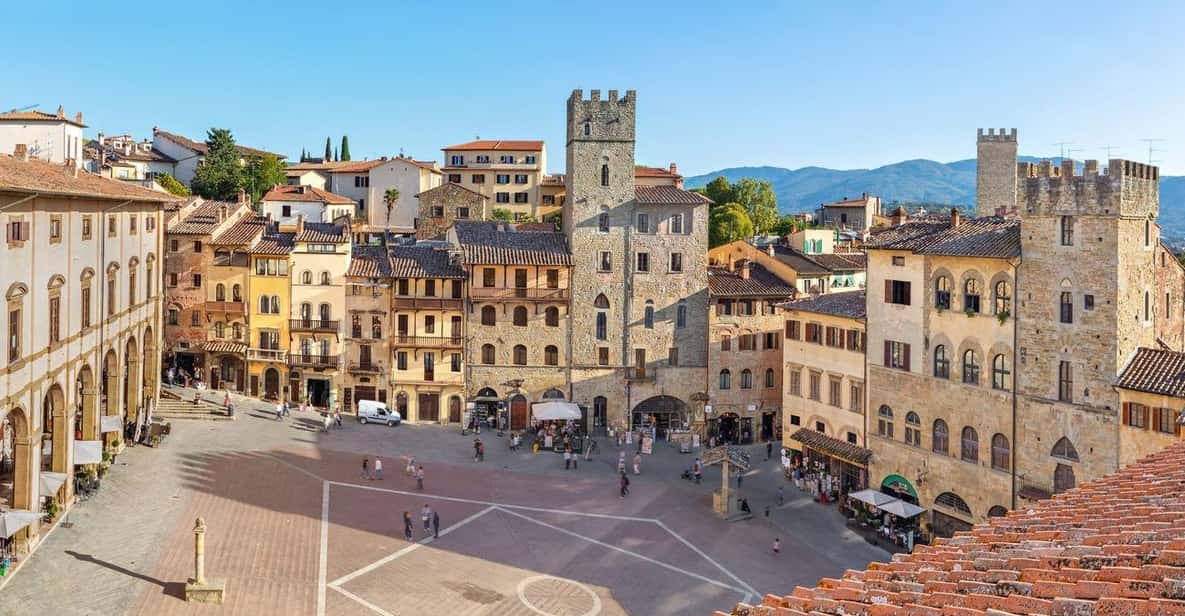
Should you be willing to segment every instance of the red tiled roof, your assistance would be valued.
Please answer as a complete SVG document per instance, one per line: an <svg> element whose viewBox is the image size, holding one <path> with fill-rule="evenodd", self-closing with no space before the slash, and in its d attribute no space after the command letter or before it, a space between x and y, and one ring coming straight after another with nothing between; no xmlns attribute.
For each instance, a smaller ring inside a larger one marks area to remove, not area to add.
<svg viewBox="0 0 1185 616"><path fill-rule="evenodd" d="M341 243L348 241L348 229L343 226L336 225L332 223L316 223L306 222L302 231L296 234L294 241L299 242L328 243Z"/></svg>
<svg viewBox="0 0 1185 616"><path fill-rule="evenodd" d="M320 202L328 204L351 204L355 203L352 199L312 186L288 185L279 185L268 191L263 197L264 201Z"/></svg>
<svg viewBox="0 0 1185 616"><path fill-rule="evenodd" d="M725 268L717 267L707 268L710 297L769 297L785 299L794 297L796 290L794 286L782 280L759 264L750 262L750 273L749 278L743 278L740 271L729 271Z"/></svg>
<svg viewBox="0 0 1185 616"><path fill-rule="evenodd" d="M214 245L244 245L249 244L253 241L267 229L267 218L249 215L242 218L228 229L213 239L209 244Z"/></svg>
<svg viewBox="0 0 1185 616"><path fill-rule="evenodd" d="M387 163L401 161L425 169L439 173L434 161L418 161L406 156L398 156L359 161L341 161L299 162L286 166L286 172L301 171L319 171L333 173L358 173L365 172Z"/></svg>
<svg viewBox="0 0 1185 616"><path fill-rule="evenodd" d="M262 238L251 248L250 252L254 254L271 255L286 255L291 253L294 245L293 239L294 233L277 233Z"/></svg>
<svg viewBox="0 0 1185 616"><path fill-rule="evenodd" d="M81 117L80 115L73 119L55 114L34 110L18 111L14 110L12 111L0 113L0 121L63 122L85 128L88 126L77 120Z"/></svg>
<svg viewBox="0 0 1185 616"><path fill-rule="evenodd" d="M1119 376L1116 383L1116 387L1132 390L1175 397L1185 397L1185 353L1159 349L1141 347Z"/></svg>
<svg viewBox="0 0 1185 616"><path fill-rule="evenodd" d="M396 278L441 278L462 279L466 277L465 271L460 265L453 262L447 250L427 245L411 245L407 246L390 246L389 251L391 275Z"/></svg>
<svg viewBox="0 0 1185 616"><path fill-rule="evenodd" d="M203 141L195 141L183 136L162 130L156 129L153 135L160 135L180 145L200 154L206 154L207 150L207 144ZM286 158L286 155L248 147L239 145L236 145L236 149L242 154L246 156L261 156L270 155L278 157L282 160Z"/></svg>
<svg viewBox="0 0 1185 616"><path fill-rule="evenodd" d="M211 233L220 223L219 217L220 209L225 206L228 212L233 212L241 205L235 203L215 201L204 201L184 219L167 229L167 233L178 235L203 235Z"/></svg>
<svg viewBox="0 0 1185 616"><path fill-rule="evenodd" d="M970 256L992 258L1008 258L1020 256L1020 220L1016 218L989 217L963 219L957 227L952 227L949 220L934 220L912 221L874 233L864 245L870 249L908 250L916 253L951 256Z"/></svg>
<svg viewBox="0 0 1185 616"><path fill-rule="evenodd" d="M641 166L639 166L634 169L635 177L669 178L681 178L682 176L677 173L671 173L669 169Z"/></svg>
<svg viewBox="0 0 1185 616"><path fill-rule="evenodd" d="M65 196L172 203L183 199L167 193L159 192L128 183L106 178L80 170L75 178L72 168L30 157L27 161L21 161L10 155L0 155L0 190L56 196Z"/></svg>
<svg viewBox="0 0 1185 616"><path fill-rule="evenodd" d="M930 546L917 545L911 555L896 554L890 563L873 563L864 571L848 570L840 579L822 578L814 588L798 587L786 596L767 594L759 606L739 604L730 613L754 616L788 616L858 614L935 614L967 616L986 614L1104 615L1185 614L1185 449L1185 443L1176 443L1104 478L1050 498L1022 511L1014 511Z"/></svg>
<svg viewBox="0 0 1185 616"><path fill-rule="evenodd" d="M445 151L472 151L491 150L514 151L541 151L544 145L544 141L532 140L476 140L470 142L449 146L441 149Z"/></svg>
<svg viewBox="0 0 1185 616"><path fill-rule="evenodd" d="M350 277L377 278L391 277L392 273L390 258L387 253L386 246L354 245L352 249L351 260L345 276Z"/></svg>
<svg viewBox="0 0 1185 616"><path fill-rule="evenodd" d="M681 189L671 185L661 186L635 186L635 197L638 204L665 205L697 205L713 203L710 199L698 193Z"/></svg>
<svg viewBox="0 0 1185 616"><path fill-rule="evenodd" d="M858 291L843 291L823 294L813 297L781 304L784 309L790 311L801 311L857 319L864 319L866 315L866 290Z"/></svg>
<svg viewBox="0 0 1185 616"><path fill-rule="evenodd" d="M564 233L535 231L522 233L509 224L490 221L456 221L454 227L466 264L543 265L572 265Z"/></svg>

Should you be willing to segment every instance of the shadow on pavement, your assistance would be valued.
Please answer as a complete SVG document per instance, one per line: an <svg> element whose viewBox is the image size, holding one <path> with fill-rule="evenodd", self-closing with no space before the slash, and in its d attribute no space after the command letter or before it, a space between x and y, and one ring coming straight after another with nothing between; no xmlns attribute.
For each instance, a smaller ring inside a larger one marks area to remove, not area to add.
<svg viewBox="0 0 1185 616"><path fill-rule="evenodd" d="M176 598L184 600L185 596L185 583L179 582L166 582L128 569L115 564L97 558L89 554L84 554L71 550L66 550L65 553L81 561L98 565L121 574L154 584L161 587L164 594Z"/></svg>

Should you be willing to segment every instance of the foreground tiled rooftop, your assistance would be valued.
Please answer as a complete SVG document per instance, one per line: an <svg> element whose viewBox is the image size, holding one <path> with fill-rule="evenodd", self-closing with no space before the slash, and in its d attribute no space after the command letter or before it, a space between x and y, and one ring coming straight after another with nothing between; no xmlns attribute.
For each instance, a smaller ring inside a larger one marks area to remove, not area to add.
<svg viewBox="0 0 1185 616"><path fill-rule="evenodd" d="M667 185L659 186L635 186L635 196L637 204L648 205L697 205L713 203L710 199L698 193Z"/></svg>
<svg viewBox="0 0 1185 616"><path fill-rule="evenodd" d="M749 278L744 278L741 271L730 271L726 268L716 267L708 267L709 294L713 297L759 297L790 298L794 296L796 290L794 286L782 280L758 264L751 262Z"/></svg>
<svg viewBox="0 0 1185 616"><path fill-rule="evenodd" d="M351 199L313 186L295 185L278 185L267 192L263 197L262 201L271 201L320 202L330 204L351 204L355 202Z"/></svg>
<svg viewBox="0 0 1185 616"><path fill-rule="evenodd" d="M895 227L875 232L864 245L868 249L908 250L920 254L998 258L1012 258L1020 255L1020 220L1016 218L992 217L962 219L956 227L947 220L937 220L909 221Z"/></svg>
<svg viewBox="0 0 1185 616"><path fill-rule="evenodd" d="M787 310L795 310L858 319L865 319L866 305L866 294L865 290L855 291L835 292L823 294L813 297L787 303L782 306Z"/></svg>
<svg viewBox="0 0 1185 616"><path fill-rule="evenodd" d="M454 228L467 264L544 265L571 265L571 258L564 234L558 232L518 231L511 224L489 221L456 221Z"/></svg>
<svg viewBox="0 0 1185 616"><path fill-rule="evenodd" d="M888 563L872 563L865 571L848 570L839 578L822 578L816 587L797 587L788 595L767 594L759 605L738 604L728 614L735 616L907 615L960 616L1030 614L1058 616L1185 615L1185 442L1177 443L1097 481L1057 495L1026 510L1013 511L930 546L917 545L912 554L898 554Z"/></svg>
<svg viewBox="0 0 1185 616"><path fill-rule="evenodd" d="M389 249L391 276L398 278L445 278L462 279L466 278L465 270L458 264L451 261L448 251L434 246L424 245L412 245L408 246L393 246Z"/></svg>
<svg viewBox="0 0 1185 616"><path fill-rule="evenodd" d="M1142 347L1138 349L1135 355L1117 379L1116 387L1143 392L1176 397L1185 397L1185 353L1167 350Z"/></svg>
<svg viewBox="0 0 1185 616"><path fill-rule="evenodd" d="M35 193L46 196L60 196L170 203L183 201L179 197L166 193L158 192L125 182L101 177L81 170L75 175L72 168L31 157L24 161L10 155L0 155L0 191L12 191L24 193Z"/></svg>

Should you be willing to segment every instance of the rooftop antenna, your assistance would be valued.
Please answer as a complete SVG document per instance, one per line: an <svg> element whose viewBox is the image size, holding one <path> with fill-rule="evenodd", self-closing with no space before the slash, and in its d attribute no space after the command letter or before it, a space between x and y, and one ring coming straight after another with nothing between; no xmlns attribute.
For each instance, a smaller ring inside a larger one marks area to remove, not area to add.
<svg viewBox="0 0 1185 616"><path fill-rule="evenodd" d="M10 109L7 113L11 113L30 110L39 106L35 104L33 105L29 105L22 107Z"/></svg>
<svg viewBox="0 0 1185 616"><path fill-rule="evenodd" d="M1118 154L1118 146L1109 145L1105 145L1100 148L1105 151L1106 156L1106 160L1110 160L1112 156L1113 152Z"/></svg>
<svg viewBox="0 0 1185 616"><path fill-rule="evenodd" d="M1148 144L1148 163L1146 164L1152 165L1155 163L1160 161L1153 158L1153 153L1164 152L1165 150L1154 147L1156 143L1160 143L1166 141L1162 138L1145 138L1140 141L1142 141Z"/></svg>
<svg viewBox="0 0 1185 616"><path fill-rule="evenodd" d="M1060 155L1059 157L1064 159L1067 152L1066 146L1073 144L1075 142L1057 142L1052 145L1060 147Z"/></svg>

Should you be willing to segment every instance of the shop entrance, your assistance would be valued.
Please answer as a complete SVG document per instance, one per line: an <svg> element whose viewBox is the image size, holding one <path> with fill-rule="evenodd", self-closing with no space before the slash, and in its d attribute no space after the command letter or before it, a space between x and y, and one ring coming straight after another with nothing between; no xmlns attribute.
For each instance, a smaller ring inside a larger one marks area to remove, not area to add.
<svg viewBox="0 0 1185 616"><path fill-rule="evenodd" d="M264 387L265 397L270 400L279 400L280 388L280 375L278 370L274 368L267 368L264 373Z"/></svg>
<svg viewBox="0 0 1185 616"><path fill-rule="evenodd" d="M462 405L461 398L457 396L452 396L449 400L449 410L448 421L451 423L460 423L462 420Z"/></svg>
<svg viewBox="0 0 1185 616"><path fill-rule="evenodd" d="M528 404L526 398L520 394L512 397L510 402L511 430L521 430L526 428L528 419Z"/></svg>
<svg viewBox="0 0 1185 616"><path fill-rule="evenodd" d="M418 421L431 422L439 422L439 394L433 393L420 393L418 396L418 401L417 417Z"/></svg>
<svg viewBox="0 0 1185 616"><path fill-rule="evenodd" d="M690 417L687 405L681 400L672 396L661 395L646 399L635 407L633 411L633 424L635 428L654 426L657 436L665 436L671 428L682 428L686 420Z"/></svg>
<svg viewBox="0 0 1185 616"><path fill-rule="evenodd" d="M763 412L761 419L761 430L760 437L762 441L774 440L775 435L775 428L776 424L775 419L775 413L771 412Z"/></svg>
<svg viewBox="0 0 1185 616"><path fill-rule="evenodd" d="M740 423L738 415L734 413L724 413L716 420L717 426L716 434L720 442L734 443L738 442Z"/></svg>
<svg viewBox="0 0 1185 616"><path fill-rule="evenodd" d="M330 381L323 379L317 379L309 378L307 382L308 399L310 404L315 407L324 408L328 407L331 387Z"/></svg>

